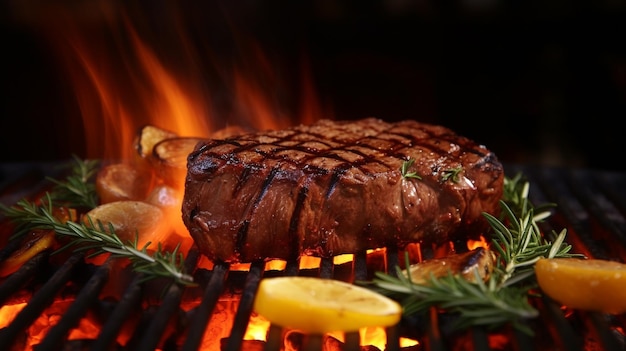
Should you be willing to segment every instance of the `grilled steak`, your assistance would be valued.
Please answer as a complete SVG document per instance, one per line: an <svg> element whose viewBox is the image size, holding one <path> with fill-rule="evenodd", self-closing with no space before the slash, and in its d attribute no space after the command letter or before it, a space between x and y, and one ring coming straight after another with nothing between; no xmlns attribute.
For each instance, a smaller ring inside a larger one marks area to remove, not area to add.
<svg viewBox="0 0 626 351"><path fill-rule="evenodd" d="M199 143L189 157L182 210L184 222L201 252L212 260L232 263L274 259L295 259L302 255L325 257L383 247L403 247L410 243L440 244L455 239L477 239L488 228L481 212L497 213L503 189L503 167L494 154L484 147L443 127L409 120L392 123L373 118L354 121L321 120L312 125L300 125L288 129L255 133Z"/></svg>

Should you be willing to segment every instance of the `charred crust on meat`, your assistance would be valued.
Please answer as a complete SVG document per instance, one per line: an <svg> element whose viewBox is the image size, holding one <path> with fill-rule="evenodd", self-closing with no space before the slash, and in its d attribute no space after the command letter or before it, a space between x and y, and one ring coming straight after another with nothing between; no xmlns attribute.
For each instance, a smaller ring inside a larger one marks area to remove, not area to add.
<svg viewBox="0 0 626 351"><path fill-rule="evenodd" d="M268 175L265 180L258 195L254 200L252 206L250 206L244 214L245 218L242 222L241 226L237 232L237 237L236 244L235 248L236 252L241 252L243 248L247 243L248 230L250 222L250 219L254 214L258 207L258 205L265 194L266 194L269 187L278 172L278 168L273 168Z"/></svg>
<svg viewBox="0 0 626 351"><path fill-rule="evenodd" d="M201 176L215 172L220 166L220 164L212 159L203 160L199 162L195 162L195 159L189 163L194 166L188 167L189 171L188 174L193 175L201 175Z"/></svg>
<svg viewBox="0 0 626 351"><path fill-rule="evenodd" d="M190 222L194 220L198 213L198 210L196 206L189 211L188 219Z"/></svg>
<svg viewBox="0 0 626 351"><path fill-rule="evenodd" d="M301 212L304 206L304 202L307 197L308 191L309 191L308 184L304 183L298 192L297 200L289 223L289 256L286 260L292 260L296 259L301 255L300 240L297 233L297 230L300 225L299 221Z"/></svg>
<svg viewBox="0 0 626 351"><path fill-rule="evenodd" d="M246 219L241 224L237 232L235 244L234 254L238 256L239 255L241 254L243 248L246 243L247 239L247 235L250 221Z"/></svg>
<svg viewBox="0 0 626 351"><path fill-rule="evenodd" d="M486 148L441 126L425 124L410 120L391 123L372 118L354 121L321 120L311 125L300 125L287 129L246 134L222 140L208 140L189 155L182 212L184 221L202 253L212 260L232 263L263 259L291 259L310 254L323 257L386 246L401 248L409 243L431 244L479 237L488 226L481 213L489 212L495 215L500 209L504 172L496 156ZM400 173L401 165L408 159L416 159L411 169L423 178L419 181L405 181ZM462 167L461 182L442 182L442 171Z"/></svg>
<svg viewBox="0 0 626 351"><path fill-rule="evenodd" d="M195 161L196 158L203 153L204 153L207 148L208 147L206 143L198 143L200 144L196 146L195 150L190 153L187 158L188 163L189 162L191 162Z"/></svg>
<svg viewBox="0 0 626 351"><path fill-rule="evenodd" d="M259 171L262 167L263 166L253 165L248 165L244 167L240 175L234 190L234 194L240 193L239 192L244 184L248 181L249 177Z"/></svg>
<svg viewBox="0 0 626 351"><path fill-rule="evenodd" d="M334 191L340 179L342 174L348 169L346 168L342 168L338 169L335 169L332 173L332 174L328 187L327 191L325 195L325 199L328 199Z"/></svg>

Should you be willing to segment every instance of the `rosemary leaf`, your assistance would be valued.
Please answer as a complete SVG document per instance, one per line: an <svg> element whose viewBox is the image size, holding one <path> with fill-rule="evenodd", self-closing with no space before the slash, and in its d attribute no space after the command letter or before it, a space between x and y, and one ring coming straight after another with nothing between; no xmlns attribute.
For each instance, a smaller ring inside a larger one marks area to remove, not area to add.
<svg viewBox="0 0 626 351"><path fill-rule="evenodd" d="M171 278L177 283L188 286L195 285L193 278L184 272L184 260L182 255L177 255L177 250L170 252L163 251L160 245L154 253L149 253L146 246L139 250L136 246L136 241L124 243L114 232L113 227L109 224L108 228L100 222L95 227L92 221L89 221L90 225L70 221L62 222L53 215L53 204L51 196L47 194L41 206L35 204L24 199L20 201L13 207L0 206L7 217L17 224L28 224L31 229L37 228L54 230L56 235L68 237L72 240L56 252L72 247L75 251L91 251L90 256L106 253L110 253L117 257L129 259L135 270L145 274L144 280L149 280L161 277Z"/></svg>
<svg viewBox="0 0 626 351"><path fill-rule="evenodd" d="M407 160L402 163L401 168L401 174L403 178L411 178L421 180L422 178L414 171L409 171L415 161L415 159L411 158Z"/></svg>
<svg viewBox="0 0 626 351"><path fill-rule="evenodd" d="M441 177L442 181L446 181L450 180L454 183L458 183L459 181L459 173L463 170L462 166L458 166L458 167L448 170L444 170Z"/></svg>
<svg viewBox="0 0 626 351"><path fill-rule="evenodd" d="M534 263L542 257L568 257L583 256L570 253L571 246L565 243L566 229L557 234L542 235L538 223L551 215L548 209L555 205L549 204L535 207L528 198L530 184L519 174L512 178L505 178L502 200L500 202L502 210L499 218L487 213L483 214L491 228L491 238L490 247L496 254L497 258L494 270L486 282L476 278L476 283L468 281L459 275L450 274L439 278L432 277L423 285L414 284L397 266L394 275L376 271L374 281L361 283L382 294L395 299L402 304L404 314L408 316L422 313L434 307L456 317L453 328L462 329L477 326L492 328L507 324L526 334L532 335L533 331L523 322L538 316L538 312L529 302L531 291L536 285L534 273ZM403 164L403 174L407 173L410 160ZM408 256L405 256L406 266L409 267ZM556 238L551 242L547 239L551 236Z"/></svg>
<svg viewBox="0 0 626 351"><path fill-rule="evenodd" d="M94 180L100 165L100 161L96 160L82 160L74 156L74 163L71 169L71 174L67 176L65 180L61 181L49 177L45 178L55 184L51 192L51 197L56 204L62 204L67 207L74 208L81 208L92 209L98 205L98 197Z"/></svg>
<svg viewBox="0 0 626 351"><path fill-rule="evenodd" d="M86 252L88 257L93 257L105 253L109 253L116 257L128 258L136 272L143 273L142 281L146 281L160 277L171 278L177 283L185 285L195 285L193 278L184 272L184 256L178 253L178 247L172 252L165 252L159 243L157 250L153 253L147 251L148 243L142 248L137 248L137 235L134 242L129 241L125 243L117 236L111 223L104 224L100 222L94 223L91 218L87 218L88 225L71 221L61 221L53 215L53 208L62 206L70 208L89 209L95 208L98 204L98 198L95 186L95 177L99 168L100 162L96 160L81 160L74 155L74 164L71 170L71 174L63 181L47 178L55 184L52 191L46 194L40 206L23 198L14 206L10 207L0 204L0 209L16 226L12 239L36 228L54 230L56 235L72 238L65 245L57 249L55 253L70 249L79 252Z"/></svg>

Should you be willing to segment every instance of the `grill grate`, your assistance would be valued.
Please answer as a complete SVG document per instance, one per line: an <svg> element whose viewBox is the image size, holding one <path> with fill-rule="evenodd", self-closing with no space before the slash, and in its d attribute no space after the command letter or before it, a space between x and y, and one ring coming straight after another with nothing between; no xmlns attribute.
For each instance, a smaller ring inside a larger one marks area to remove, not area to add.
<svg viewBox="0 0 626 351"><path fill-rule="evenodd" d="M199 350L205 331L214 314L221 296L227 290L236 290L239 296L229 336L220 342L222 350L229 351L261 349L273 351L283 350L284 329L273 325L269 327L266 342L260 344L243 339L252 313L252 305L259 282L265 275L311 275L332 279L344 279L346 275L357 280L369 279L372 273L365 253L356 254L349 267L334 264L332 259L322 259L319 268L300 270L298 261L287 262L285 270L266 272L264 262L253 262L248 272L231 271L228 265L218 263L210 270L196 269L197 288L184 288L174 285L169 287L158 303L146 309L139 308L146 293L137 274L129 284L118 302L98 301L98 295L109 277L111 261L99 266L85 264L81 255L75 254L58 267L49 267L49 253L44 252L32 259L17 272L0 282L0 302L18 301L24 292L30 296L25 306L9 325L0 331L0 345L10 345L10 350L24 349L24 333L52 302L55 296L72 296L73 300L66 312L47 332L35 349L39 351L64 349L115 350ZM626 175L607 171L552 168L509 165L505 168L511 176L521 171L531 182L531 200L535 203L554 203L559 205L543 230L567 229L569 242L575 251L591 257L622 261L626 260ZM460 334L449 330L445 315L432 313L424 331L417 334L410 322L387 329L387 351L452 350L468 349L479 350L554 350L625 350L624 329L626 325L626 316L579 311L565 311L547 297L535 301L541 316L527 323L537 333L532 337L512 329L500 332L501 344L494 343L494 334L478 327ZM57 177L63 168L56 164L36 164L0 165L0 202L9 206L22 198L40 196L49 186L45 176ZM68 341L68 334L86 314L96 310L103 320L97 339ZM129 318L136 314L141 315L136 328L125 347L116 344L115 340ZM321 335L302 339L299 347L308 350L322 350L326 341ZM348 333L342 350L365 350L357 333ZM186 294L197 295L200 302L196 307L186 312L181 309L181 302ZM198 266L200 254L192 248L185 263L190 272ZM416 336L421 344L408 348L400 348L400 336ZM388 249L385 259L390 268L398 264L398 253ZM0 260L5 259L15 247L9 242L0 252ZM10 234L4 226L0 232L5 237ZM433 253L426 250L421 253L426 259Z"/></svg>

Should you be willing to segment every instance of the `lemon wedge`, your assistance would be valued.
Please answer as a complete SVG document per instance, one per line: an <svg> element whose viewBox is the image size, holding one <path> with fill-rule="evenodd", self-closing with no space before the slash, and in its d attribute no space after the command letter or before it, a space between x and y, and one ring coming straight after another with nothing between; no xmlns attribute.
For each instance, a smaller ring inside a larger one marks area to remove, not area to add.
<svg viewBox="0 0 626 351"><path fill-rule="evenodd" d="M26 262L39 253L54 246L55 242L55 235L54 231L48 230L34 230L26 235L21 246L8 257L0 263L0 277L5 277L15 272Z"/></svg>
<svg viewBox="0 0 626 351"><path fill-rule="evenodd" d="M535 271L538 285L545 294L554 300L570 308L617 314L626 312L626 264L607 260L597 259L553 258L551 259L540 259L535 265Z"/></svg>
<svg viewBox="0 0 626 351"><path fill-rule="evenodd" d="M87 225L99 228L100 221L108 233L109 224L112 225L116 235L124 242L133 241L137 238L137 247L141 249L148 243L165 243L170 230L169 223L162 224L165 217L163 210L157 206L146 202L129 200L124 200L120 201L115 201L100 205L92 209L83 216L83 222Z"/></svg>
<svg viewBox="0 0 626 351"><path fill-rule="evenodd" d="M385 327L397 324L400 320L402 312L401 306L395 301L368 289L341 281L311 277L273 277L261 279L254 304L254 309L257 313L276 325L300 330L309 333L347 332L356 331L365 327Z"/></svg>

